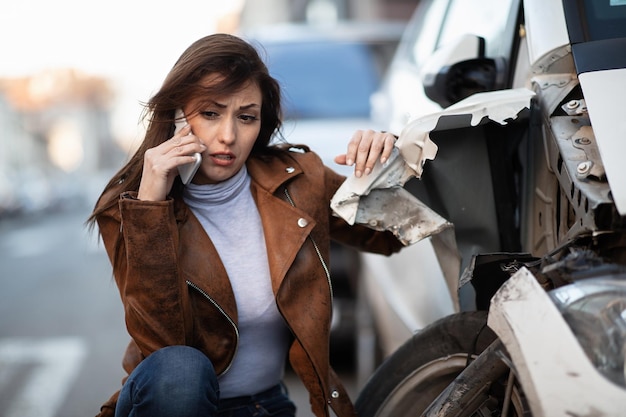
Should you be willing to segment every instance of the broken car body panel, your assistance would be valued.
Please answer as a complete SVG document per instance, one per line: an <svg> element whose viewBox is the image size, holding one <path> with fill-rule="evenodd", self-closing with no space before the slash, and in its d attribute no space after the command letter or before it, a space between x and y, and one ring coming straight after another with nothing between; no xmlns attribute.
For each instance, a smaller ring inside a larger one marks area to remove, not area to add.
<svg viewBox="0 0 626 417"><path fill-rule="evenodd" d="M430 138L430 132L475 126L485 121L493 121L502 125L517 118L521 111L530 107L530 101L535 93L526 89L516 89L476 94L440 112L418 118L408 123L401 133L396 143L396 149L388 161L382 164L378 161L370 174L359 178L353 175L347 178L331 200L331 207L336 214L351 224L358 223L376 227L381 224L387 225L384 230L392 231L404 244L412 244L436 233L449 226L445 220L409 193L403 193L398 190L411 178L420 178L426 161L435 159L437 146ZM469 126L466 119L453 116L471 116ZM373 198L367 198L374 190L378 190ZM406 220L408 209L410 222ZM415 229L406 226L410 223Z"/></svg>
<svg viewBox="0 0 626 417"><path fill-rule="evenodd" d="M569 327L548 294L528 269L522 268L517 272L501 287L492 300L488 318L488 325L498 334L515 364L516 373L524 385L525 394L535 416L614 416L623 415L624 407L626 403L626 391L612 384L608 384L592 365ZM599 404L597 398L610 399ZM545 348L546 340L551 346L550 350Z"/></svg>
<svg viewBox="0 0 626 417"><path fill-rule="evenodd" d="M389 230L406 245L414 244L428 237L432 237L431 243L442 270L455 312L460 310L458 293L461 258L457 248L453 225L402 187L411 177L420 178L425 162L436 158L437 146L430 138L431 132L476 126L490 121L502 125L517 118L524 109L528 109L534 93L524 88L476 94L440 112L418 118L408 123L401 133L391 157L384 165L378 162L370 174L362 177L350 176L338 190L331 201L331 209L350 224L364 224L377 230Z"/></svg>

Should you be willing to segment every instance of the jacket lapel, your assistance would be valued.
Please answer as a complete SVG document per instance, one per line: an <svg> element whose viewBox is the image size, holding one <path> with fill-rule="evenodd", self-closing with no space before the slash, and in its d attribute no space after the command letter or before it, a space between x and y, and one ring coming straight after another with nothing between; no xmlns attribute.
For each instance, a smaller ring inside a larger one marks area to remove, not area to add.
<svg viewBox="0 0 626 417"><path fill-rule="evenodd" d="M225 268L215 247L198 220L190 210L186 208L187 213L186 220L180 224L180 229L181 249L179 255L183 278L192 283L215 301L233 321L237 324L237 311L235 297Z"/></svg>
<svg viewBox="0 0 626 417"><path fill-rule="evenodd" d="M275 196L255 184L252 188L263 225L272 284L275 294L296 256L315 224L312 218L286 201Z"/></svg>
<svg viewBox="0 0 626 417"><path fill-rule="evenodd" d="M247 167L252 179L252 194L258 208L264 231L271 277L275 294L300 249L314 227L316 222L306 213L290 203L284 191L288 187L288 183L299 175L303 175L302 169L293 158L283 157L285 158L273 158L269 161L258 158L252 158L247 162Z"/></svg>

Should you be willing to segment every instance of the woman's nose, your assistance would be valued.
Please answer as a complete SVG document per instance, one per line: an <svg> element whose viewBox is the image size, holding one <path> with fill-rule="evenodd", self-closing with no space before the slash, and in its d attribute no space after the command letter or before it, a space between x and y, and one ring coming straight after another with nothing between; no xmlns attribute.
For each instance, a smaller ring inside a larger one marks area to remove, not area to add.
<svg viewBox="0 0 626 417"><path fill-rule="evenodd" d="M218 135L218 140L223 143L229 144L234 142L236 138L236 130L235 123L230 120L225 118L221 122L219 126Z"/></svg>

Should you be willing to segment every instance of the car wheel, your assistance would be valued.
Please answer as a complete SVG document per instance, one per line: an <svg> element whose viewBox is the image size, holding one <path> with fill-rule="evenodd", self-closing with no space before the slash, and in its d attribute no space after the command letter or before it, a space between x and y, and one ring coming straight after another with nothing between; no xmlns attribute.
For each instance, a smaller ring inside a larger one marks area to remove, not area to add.
<svg viewBox="0 0 626 417"><path fill-rule="evenodd" d="M359 417L379 417L421 415L431 403L455 378L467 365L469 361L489 346L496 336L486 325L487 312L465 312L442 318L413 336L383 363L366 383L355 404ZM497 384L493 384L494 395L490 393L490 400L480 405L476 410L468 411L467 416L492 416L492 411L501 410L501 397L505 397L503 389L499 395ZM529 415L520 389L514 389L509 416Z"/></svg>

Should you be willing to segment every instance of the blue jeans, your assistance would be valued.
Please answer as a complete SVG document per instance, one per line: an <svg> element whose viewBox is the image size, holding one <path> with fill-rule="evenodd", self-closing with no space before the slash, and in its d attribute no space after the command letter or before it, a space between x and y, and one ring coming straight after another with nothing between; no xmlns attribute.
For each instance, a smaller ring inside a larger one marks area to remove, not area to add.
<svg viewBox="0 0 626 417"><path fill-rule="evenodd" d="M294 404L289 398L282 384L256 395L219 400L219 384L211 361L202 353L194 348L183 346L170 346L154 352L140 363L130 375L120 392L115 413L115 417L219 417L294 417L296 408Z"/></svg>

